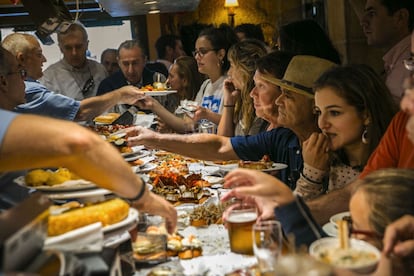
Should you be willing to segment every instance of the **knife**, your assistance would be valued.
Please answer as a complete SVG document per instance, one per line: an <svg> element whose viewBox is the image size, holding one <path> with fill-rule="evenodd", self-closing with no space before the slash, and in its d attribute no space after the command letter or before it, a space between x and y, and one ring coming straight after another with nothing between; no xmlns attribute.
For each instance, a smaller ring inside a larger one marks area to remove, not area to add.
<svg viewBox="0 0 414 276"><path fill-rule="evenodd" d="M135 117L136 114L138 110L137 107L133 106L130 106L127 111L126 111L119 116L116 120L112 122L112 125L118 124L123 125L131 125L134 123Z"/></svg>

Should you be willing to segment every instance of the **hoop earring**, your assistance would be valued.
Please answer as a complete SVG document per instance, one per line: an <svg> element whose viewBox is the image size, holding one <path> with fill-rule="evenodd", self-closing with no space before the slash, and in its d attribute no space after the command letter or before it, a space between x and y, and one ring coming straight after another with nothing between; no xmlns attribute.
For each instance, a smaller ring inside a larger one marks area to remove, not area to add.
<svg viewBox="0 0 414 276"><path fill-rule="evenodd" d="M363 144L368 144L368 133L367 128L368 127L364 126L364 130L362 134L361 139Z"/></svg>

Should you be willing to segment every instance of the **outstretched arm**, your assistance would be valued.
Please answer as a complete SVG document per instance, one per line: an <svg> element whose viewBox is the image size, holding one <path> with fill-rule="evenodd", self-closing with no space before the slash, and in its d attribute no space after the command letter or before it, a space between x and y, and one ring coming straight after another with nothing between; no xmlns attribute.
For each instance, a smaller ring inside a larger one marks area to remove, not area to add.
<svg viewBox="0 0 414 276"><path fill-rule="evenodd" d="M186 156L203 160L230 160L239 159L234 151L229 138L212 134L193 134L189 135L171 134L161 134L139 126L126 129L129 145L144 145L150 148L161 149L181 154Z"/></svg>
<svg viewBox="0 0 414 276"><path fill-rule="evenodd" d="M125 86L105 94L98 96L87 98L81 101L79 110L75 118L76 121L85 121L90 120L99 115L103 113L117 104L128 104L133 105L141 98L145 95L137 87L131 86Z"/></svg>
<svg viewBox="0 0 414 276"><path fill-rule="evenodd" d="M71 122L62 121L34 115L19 115L13 119L6 132L0 150L0 171L7 171L43 167L66 167L81 177L89 180L102 187L113 191L122 197L133 198L138 194L145 183L133 173L130 167L123 159L116 149L97 135L83 127ZM176 219L176 213L174 208L164 200L145 190L143 197L134 203L144 211L148 209L167 218L171 231L175 227Z"/></svg>
<svg viewBox="0 0 414 276"><path fill-rule="evenodd" d="M143 109L150 110L156 114L166 125L175 131L179 133L184 133L191 132L194 128L194 123L190 120L187 121L183 119L178 117L172 113L168 110L155 99L149 96L145 96L137 102L138 106Z"/></svg>

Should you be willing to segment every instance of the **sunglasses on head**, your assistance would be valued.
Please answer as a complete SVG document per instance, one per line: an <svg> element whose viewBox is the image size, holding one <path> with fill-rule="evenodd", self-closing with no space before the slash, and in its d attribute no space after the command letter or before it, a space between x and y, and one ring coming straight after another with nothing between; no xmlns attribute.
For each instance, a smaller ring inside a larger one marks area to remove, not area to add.
<svg viewBox="0 0 414 276"><path fill-rule="evenodd" d="M86 94L88 91L94 87L94 80L92 76L90 76L90 77L85 83L81 91L83 93L81 94Z"/></svg>

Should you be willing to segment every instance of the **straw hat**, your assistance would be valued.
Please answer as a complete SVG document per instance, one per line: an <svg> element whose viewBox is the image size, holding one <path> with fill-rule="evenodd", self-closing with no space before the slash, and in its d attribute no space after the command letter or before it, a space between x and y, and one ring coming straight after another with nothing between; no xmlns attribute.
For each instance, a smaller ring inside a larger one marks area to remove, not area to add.
<svg viewBox="0 0 414 276"><path fill-rule="evenodd" d="M268 75L263 76L264 79L283 88L305 95L310 97L314 96L313 86L316 81L324 72L333 67L337 66L336 64L328 60L312 56L298 55L293 57L289 64L282 80L272 77Z"/></svg>

